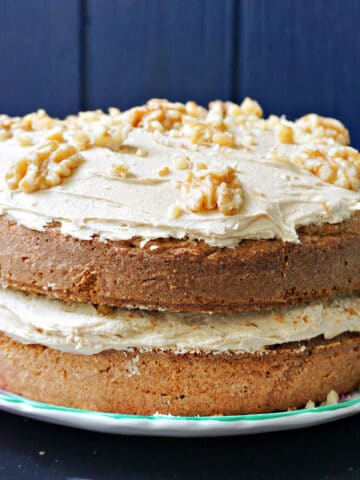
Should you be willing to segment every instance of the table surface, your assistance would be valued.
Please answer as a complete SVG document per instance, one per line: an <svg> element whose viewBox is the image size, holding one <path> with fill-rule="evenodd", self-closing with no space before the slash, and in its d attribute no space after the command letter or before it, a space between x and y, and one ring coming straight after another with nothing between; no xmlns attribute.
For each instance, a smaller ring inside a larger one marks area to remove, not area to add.
<svg viewBox="0 0 360 480"><path fill-rule="evenodd" d="M91 480L200 479L285 479L317 479L360 479L360 415L329 424L301 430L238 437L187 439L117 436L90 432L38 422L0 411L0 480Z"/></svg>

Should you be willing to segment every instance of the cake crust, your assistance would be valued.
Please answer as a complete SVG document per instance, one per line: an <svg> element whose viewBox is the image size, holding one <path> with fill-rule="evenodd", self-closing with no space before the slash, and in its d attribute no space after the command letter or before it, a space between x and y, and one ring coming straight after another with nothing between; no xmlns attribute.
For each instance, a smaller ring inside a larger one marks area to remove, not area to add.
<svg viewBox="0 0 360 480"><path fill-rule="evenodd" d="M276 309L319 300L324 301L333 297L346 295L360 291L360 215L356 214L350 220L337 224L312 225L299 229L300 244L289 243L278 240L245 240L234 248L212 247L203 242L192 242L187 240L163 239L148 242L144 247L140 246L140 240L103 242L98 239L82 240L62 235L56 225L49 227L43 232L32 230L18 224L5 216L0 216L0 281L2 285L27 292L49 295L58 299L126 307L201 312L233 312Z"/></svg>
<svg viewBox="0 0 360 480"><path fill-rule="evenodd" d="M324 340L319 337L311 341L283 345L268 349L267 353L247 354L177 354L169 352L152 351L144 353L138 352L109 351L89 356L61 352L38 345L25 345L15 342L4 336L0 336L0 387L35 400L75 408L129 414L150 415L156 413L179 415L227 415L266 412L302 407L310 399L316 402L324 401L328 392L333 389L341 395L359 387L360 379L360 334L345 334L332 340Z"/></svg>

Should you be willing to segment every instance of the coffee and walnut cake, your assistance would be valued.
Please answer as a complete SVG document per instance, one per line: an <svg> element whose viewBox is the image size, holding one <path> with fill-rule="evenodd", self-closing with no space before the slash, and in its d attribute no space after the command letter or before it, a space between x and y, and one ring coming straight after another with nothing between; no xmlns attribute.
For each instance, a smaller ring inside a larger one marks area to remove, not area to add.
<svg viewBox="0 0 360 480"><path fill-rule="evenodd" d="M360 153L349 145L348 130L337 120L309 113L295 121L273 115L264 118L259 103L247 98L240 105L214 100L207 109L189 101L185 104L155 99L124 112L118 110L81 112L61 120L48 116L44 110L21 117L0 116L0 387L40 401L77 408L135 414L211 415L265 412L302 407L308 402L323 402L331 390L343 394L359 387L360 379Z"/></svg>

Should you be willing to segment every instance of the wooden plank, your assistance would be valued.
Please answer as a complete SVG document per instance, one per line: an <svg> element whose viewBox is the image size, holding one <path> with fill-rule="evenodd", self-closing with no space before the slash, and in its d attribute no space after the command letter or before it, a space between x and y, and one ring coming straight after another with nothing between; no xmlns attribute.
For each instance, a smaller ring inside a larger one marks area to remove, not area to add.
<svg viewBox="0 0 360 480"><path fill-rule="evenodd" d="M80 105L80 52L79 48L80 8L80 0L64 0L58 1L38 0L34 1L24 0L1 0L0 5L0 111L12 114L21 114L41 108L45 108L49 113L60 116L79 109Z"/></svg>
<svg viewBox="0 0 360 480"><path fill-rule="evenodd" d="M310 111L338 117L344 121L352 134L353 144L360 147L360 130L358 126L358 117L360 109L360 95L359 91L360 79L360 9L358 0L314 0L305 2L301 0L242 0L238 28L239 45L238 49L237 98L242 98L245 94L258 98L267 112L285 113L290 117L296 117Z"/></svg>
<svg viewBox="0 0 360 480"><path fill-rule="evenodd" d="M185 100L192 98L201 103L205 103L214 98L229 98L232 92L233 32L233 0L171 0L109 0L105 2L98 0L88 0L87 63L87 106L93 108L104 107L114 104L122 108L141 103L152 97L166 97L172 100Z"/></svg>

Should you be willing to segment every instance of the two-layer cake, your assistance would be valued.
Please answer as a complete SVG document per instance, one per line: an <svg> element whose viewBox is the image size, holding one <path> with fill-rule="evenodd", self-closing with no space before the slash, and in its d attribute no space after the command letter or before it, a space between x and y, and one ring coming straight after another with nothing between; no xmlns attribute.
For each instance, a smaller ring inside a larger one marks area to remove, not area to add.
<svg viewBox="0 0 360 480"><path fill-rule="evenodd" d="M122 113L117 109L80 113L62 120L51 118L43 110L23 117L0 116L0 387L43 402L86 409L141 414L201 415L251 413L302 407L309 400L322 403L331 389L341 394L359 388L360 376L360 153L349 145L348 132L339 121L310 114L292 122L276 115L263 119L260 105L248 98L240 105L215 100L205 109L192 102L184 104L155 99Z"/></svg>

